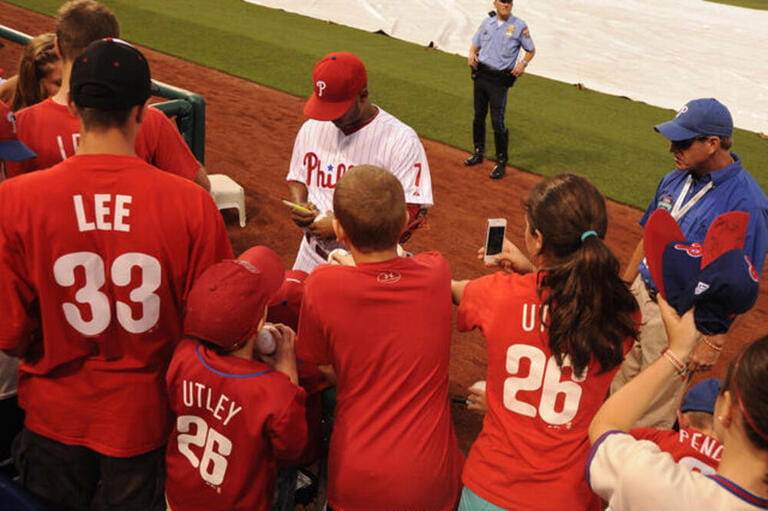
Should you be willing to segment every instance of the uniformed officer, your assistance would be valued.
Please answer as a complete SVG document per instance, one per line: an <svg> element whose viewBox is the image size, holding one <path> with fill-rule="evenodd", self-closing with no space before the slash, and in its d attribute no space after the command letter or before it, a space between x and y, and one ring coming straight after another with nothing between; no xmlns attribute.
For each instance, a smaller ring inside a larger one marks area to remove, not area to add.
<svg viewBox="0 0 768 511"><path fill-rule="evenodd" d="M494 0L496 14L485 19L474 36L469 50L468 63L472 70L472 77L474 81L474 111L473 132L474 154L463 163L468 166L477 165L483 161L485 142L485 121L490 103L492 125L494 130L496 154L496 165L490 174L490 178L497 179L504 177L508 154L509 133L504 123L504 117L508 88L512 86L517 78L522 75L535 54L535 48L526 23L521 19L511 15L513 0ZM518 56L521 46L525 52L523 59L518 63Z"/></svg>

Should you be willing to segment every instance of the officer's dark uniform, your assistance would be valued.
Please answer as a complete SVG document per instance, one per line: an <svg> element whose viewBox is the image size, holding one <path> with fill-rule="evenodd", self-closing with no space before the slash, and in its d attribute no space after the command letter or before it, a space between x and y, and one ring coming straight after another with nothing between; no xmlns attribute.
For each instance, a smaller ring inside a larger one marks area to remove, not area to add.
<svg viewBox="0 0 768 511"><path fill-rule="evenodd" d="M485 120L490 104L492 125L494 132L497 165L490 177L498 178L503 176L508 157L509 134L504 122L504 118L508 89L514 84L516 77L510 73L515 65L521 47L528 52L534 51L534 45L525 22L512 15L500 25L497 16L493 15L482 22L480 27L473 37L472 44L479 49L477 69L472 72L474 83L474 112L473 131L474 155L465 161L465 165L473 165L482 162L485 146Z"/></svg>

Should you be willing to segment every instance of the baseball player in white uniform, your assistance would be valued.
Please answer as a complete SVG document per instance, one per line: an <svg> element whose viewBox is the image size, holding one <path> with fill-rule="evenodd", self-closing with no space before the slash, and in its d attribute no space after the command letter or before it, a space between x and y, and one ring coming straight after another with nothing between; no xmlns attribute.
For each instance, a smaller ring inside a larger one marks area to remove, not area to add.
<svg viewBox="0 0 768 511"><path fill-rule="evenodd" d="M287 179L292 203L300 207L292 206L292 220L305 231L293 269L309 272L316 266L325 262L330 251L344 246L336 241L332 228L333 210L333 193L337 182L346 171L358 164L368 164L384 168L393 173L402 184L409 213L408 224L400 241L405 241L424 220L427 208L433 204L430 172L424 148L414 130L388 113L371 103L368 97L366 69L361 61L352 53L330 53L315 65L313 72L314 92L304 107L304 114L309 118L297 133Z"/></svg>

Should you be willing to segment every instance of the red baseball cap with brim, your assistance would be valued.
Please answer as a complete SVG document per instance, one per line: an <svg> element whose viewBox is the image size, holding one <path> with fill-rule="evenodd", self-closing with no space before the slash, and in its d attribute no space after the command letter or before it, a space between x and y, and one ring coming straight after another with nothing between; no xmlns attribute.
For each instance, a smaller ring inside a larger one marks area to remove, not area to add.
<svg viewBox="0 0 768 511"><path fill-rule="evenodd" d="M35 157L37 155L17 138L16 122L15 115L6 104L0 101L0 160L19 161Z"/></svg>
<svg viewBox="0 0 768 511"><path fill-rule="evenodd" d="M269 304L267 315L268 321L274 323L282 323L296 330L298 327L298 320L304 293L304 282L309 274L300 270L290 270L285 273L285 278L280 288L275 294Z"/></svg>
<svg viewBox="0 0 768 511"><path fill-rule="evenodd" d="M304 116L321 121L330 121L338 119L344 115L354 103L355 99L367 86L367 73L365 67L360 59L352 53L332 53L325 56L313 68L313 82L314 92L305 105L304 110Z"/></svg>
<svg viewBox="0 0 768 511"><path fill-rule="evenodd" d="M213 343L229 351L237 349L246 343L256 332L258 326L264 316L267 305L283 283L284 268L277 253L266 247L252 247L237 260L226 260L211 266L204 271L194 284L187 299L183 330L184 336Z"/></svg>

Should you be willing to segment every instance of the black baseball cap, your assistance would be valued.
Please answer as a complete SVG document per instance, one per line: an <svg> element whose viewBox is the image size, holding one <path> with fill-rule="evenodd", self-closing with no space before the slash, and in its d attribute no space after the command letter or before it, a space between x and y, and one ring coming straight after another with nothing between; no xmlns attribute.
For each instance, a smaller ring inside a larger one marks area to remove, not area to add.
<svg viewBox="0 0 768 511"><path fill-rule="evenodd" d="M151 81L148 63L140 51L126 42L116 38L105 38L93 42L74 61L70 81L70 92L75 104L80 107L87 107L103 110L117 110L126 109L142 104L157 90Z"/></svg>

